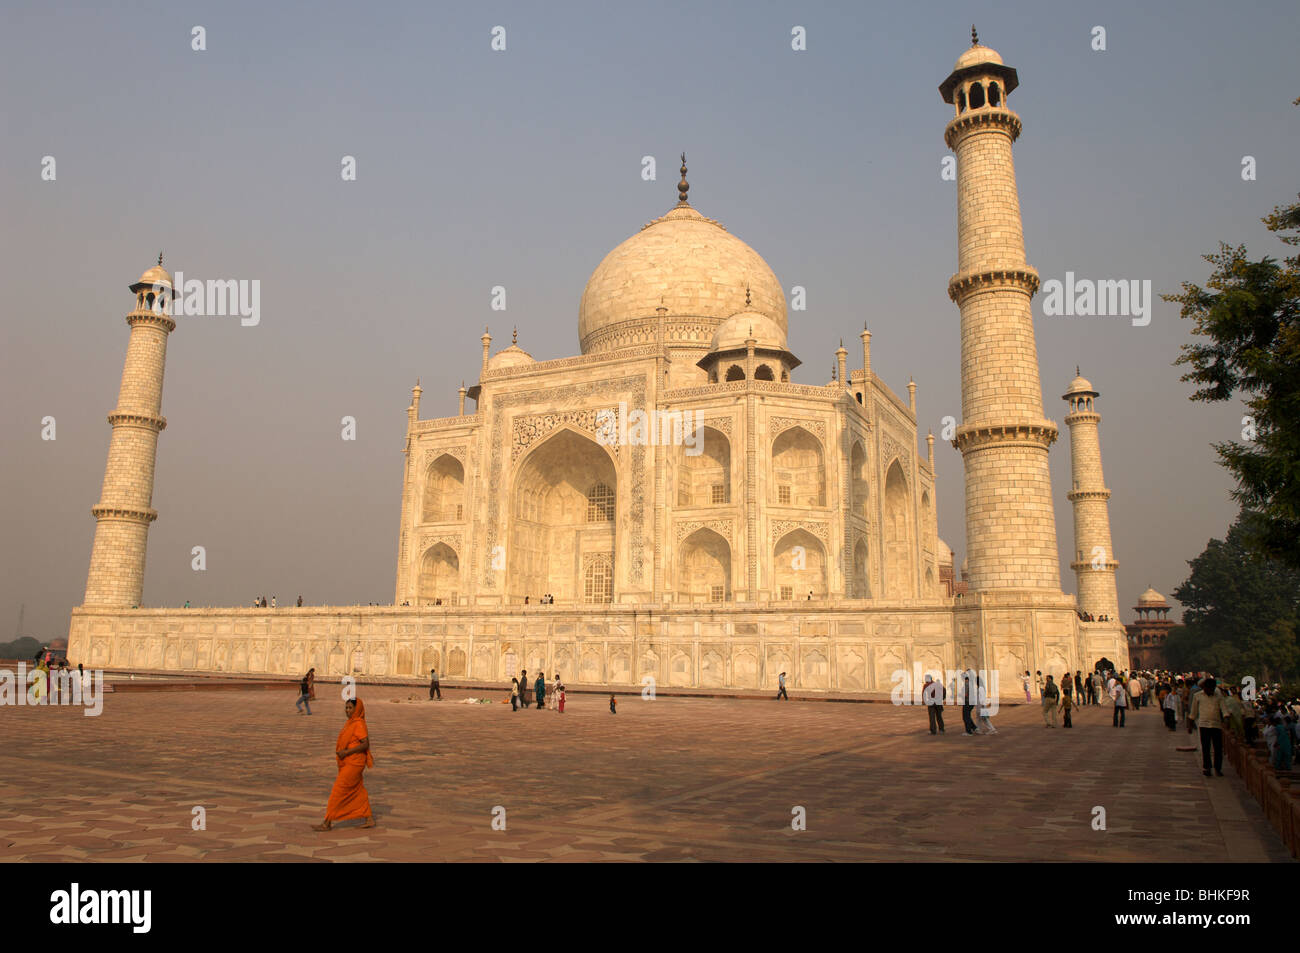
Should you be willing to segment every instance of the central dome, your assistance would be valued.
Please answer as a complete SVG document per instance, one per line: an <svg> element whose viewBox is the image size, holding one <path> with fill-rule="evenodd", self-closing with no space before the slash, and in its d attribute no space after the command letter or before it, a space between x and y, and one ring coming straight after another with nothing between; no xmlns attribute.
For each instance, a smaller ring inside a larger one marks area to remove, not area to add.
<svg viewBox="0 0 1300 953"><path fill-rule="evenodd" d="M657 308L666 308L665 345L708 348L715 330L725 319L745 307L747 287L750 291L753 309L771 317L779 327L783 341L787 330L786 303L781 285L763 257L715 221L707 218L683 201L666 215L650 223L612 250L596 268L586 286L580 303L579 332L582 353L604 352L657 341Z"/></svg>

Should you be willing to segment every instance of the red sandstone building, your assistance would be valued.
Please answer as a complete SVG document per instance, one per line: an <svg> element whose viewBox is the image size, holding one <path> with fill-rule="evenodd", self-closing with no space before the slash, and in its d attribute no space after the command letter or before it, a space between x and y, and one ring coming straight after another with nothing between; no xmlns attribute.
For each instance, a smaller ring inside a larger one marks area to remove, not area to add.
<svg viewBox="0 0 1300 953"><path fill-rule="evenodd" d="M1163 669L1167 667L1165 655L1165 641L1169 631L1176 623L1168 617L1170 607L1164 597L1150 586L1139 598L1134 610L1137 614L1137 621L1126 625L1131 664L1134 669L1141 670Z"/></svg>

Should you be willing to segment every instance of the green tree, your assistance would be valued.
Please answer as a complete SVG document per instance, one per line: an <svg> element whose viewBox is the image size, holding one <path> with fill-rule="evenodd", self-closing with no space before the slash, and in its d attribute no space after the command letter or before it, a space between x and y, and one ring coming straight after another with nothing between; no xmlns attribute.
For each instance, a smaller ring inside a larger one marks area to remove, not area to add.
<svg viewBox="0 0 1300 953"><path fill-rule="evenodd" d="M1183 630L1170 635L1166 643L1167 656L1176 667L1209 670L1222 675L1253 675L1264 680L1275 680L1300 670L1300 649L1296 641L1297 624L1300 620L1300 570L1285 561L1263 555L1254 548L1260 521L1258 514L1243 511L1223 540L1211 539L1202 553L1189 562L1190 575L1172 594L1184 605Z"/></svg>
<svg viewBox="0 0 1300 953"><path fill-rule="evenodd" d="M1209 339L1185 344L1175 364L1191 367L1180 379L1198 385L1191 399L1218 403L1240 396L1249 412L1243 421L1241 442L1225 441L1213 444L1221 460L1238 482L1233 497L1242 505L1266 517L1253 527L1253 544L1263 552L1300 568L1300 255L1251 260L1244 247L1221 244L1217 254L1203 256L1214 268L1205 288L1184 281L1181 294L1165 294L1163 299L1180 303L1182 317L1194 321L1193 335ZM1300 245L1300 203L1277 207L1261 221L1288 246Z"/></svg>

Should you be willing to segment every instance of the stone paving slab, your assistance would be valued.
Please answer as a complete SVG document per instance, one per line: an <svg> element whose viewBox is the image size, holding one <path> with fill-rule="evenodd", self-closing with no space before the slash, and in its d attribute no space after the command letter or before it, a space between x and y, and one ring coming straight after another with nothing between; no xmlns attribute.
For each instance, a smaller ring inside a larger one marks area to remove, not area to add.
<svg viewBox="0 0 1300 953"><path fill-rule="evenodd" d="M1113 729L1108 708L1078 709L1075 729L1046 729L1033 706L1003 707L996 736L963 736L959 711L947 710L948 733L930 737L923 709L884 705L788 704L768 700L624 697L613 716L600 696L570 695L568 711L511 711L508 704L461 705L471 692L446 689L441 703L404 688L363 686L376 764L365 776L379 826L361 831L354 822L323 834L309 830L321 817L334 775L333 744L343 720L341 700L332 687L320 692L311 717L296 714L292 698L266 691L115 693L97 718L70 708L11 708L0 711L9 743L0 755L0 861L499 861L1046 861L1289 862L1289 855L1235 775L1207 780L1199 772L1199 752L1175 752L1190 736L1166 731L1157 710L1132 712L1126 729ZM190 828L195 805L206 809L206 831ZM1093 808L1106 809L1107 831L1092 830ZM794 807L806 809L807 830L791 829ZM492 811L505 808L507 830L492 829Z"/></svg>

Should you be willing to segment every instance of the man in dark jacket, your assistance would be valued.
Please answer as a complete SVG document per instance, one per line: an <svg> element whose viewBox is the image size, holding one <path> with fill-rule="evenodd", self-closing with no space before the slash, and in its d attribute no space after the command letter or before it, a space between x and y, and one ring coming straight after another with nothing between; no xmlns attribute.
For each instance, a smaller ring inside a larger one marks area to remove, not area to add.
<svg viewBox="0 0 1300 953"><path fill-rule="evenodd" d="M297 701L296 706L299 714L302 713L304 704L306 707L306 714L310 716L311 713L309 701L311 688L310 681L311 675L314 671L313 667L309 672L302 677L300 684L300 695Z"/></svg>
<svg viewBox="0 0 1300 953"><path fill-rule="evenodd" d="M942 707L947 693L942 684L933 680L932 676L926 675L922 695L922 699L929 715L929 728L931 735L945 732Z"/></svg>

